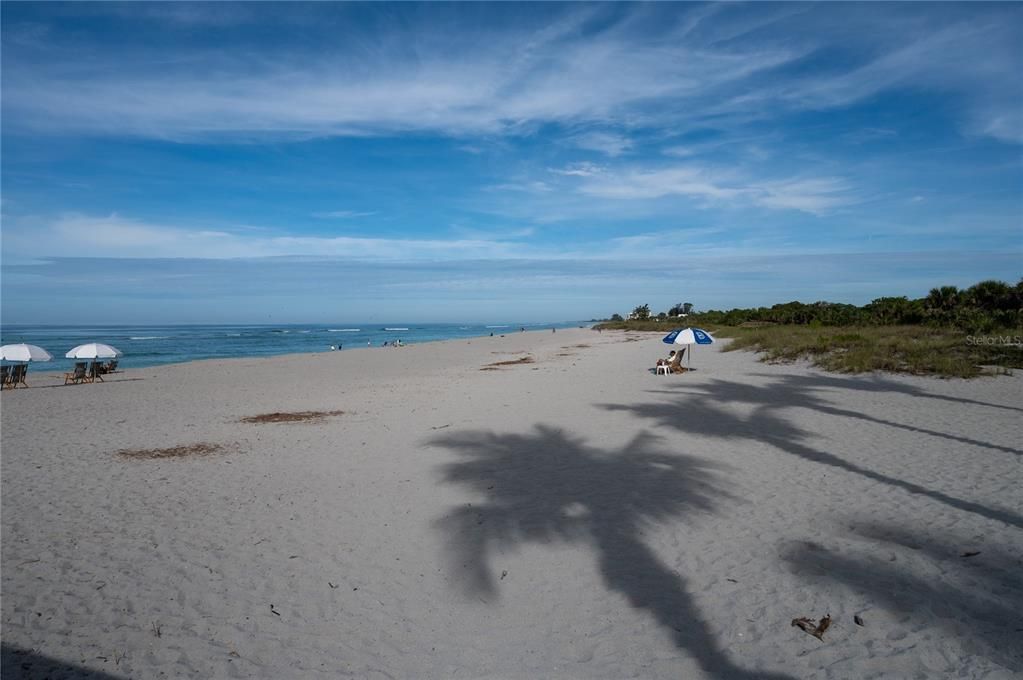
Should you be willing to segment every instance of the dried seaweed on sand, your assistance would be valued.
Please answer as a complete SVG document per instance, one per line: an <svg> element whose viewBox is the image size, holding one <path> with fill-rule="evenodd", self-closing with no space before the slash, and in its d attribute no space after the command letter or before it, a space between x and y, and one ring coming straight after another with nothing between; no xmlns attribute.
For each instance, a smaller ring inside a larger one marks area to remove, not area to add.
<svg viewBox="0 0 1023 680"><path fill-rule="evenodd" d="M329 417L343 415L345 411L339 410L333 410L331 411L276 412L241 418L240 422L253 424L276 423L319 422Z"/></svg>
<svg viewBox="0 0 1023 680"><path fill-rule="evenodd" d="M145 449L123 449L116 452L120 456L131 459L142 460L177 458L208 455L226 450L225 445L212 443L201 442L193 444L165 448Z"/></svg>
<svg viewBox="0 0 1023 680"><path fill-rule="evenodd" d="M535 362L535 359L531 356L526 356L518 359L495 362L482 367L481 370L493 370L498 367L515 365L530 364Z"/></svg>

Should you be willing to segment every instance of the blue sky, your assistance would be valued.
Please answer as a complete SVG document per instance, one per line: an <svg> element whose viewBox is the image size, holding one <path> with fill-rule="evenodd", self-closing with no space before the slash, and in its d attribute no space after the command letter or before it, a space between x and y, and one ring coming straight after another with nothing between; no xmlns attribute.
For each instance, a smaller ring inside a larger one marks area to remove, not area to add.
<svg viewBox="0 0 1023 680"><path fill-rule="evenodd" d="M411 321L557 320L608 316L647 302L656 311L687 300L704 309L823 299L861 304L881 295L922 296L933 286L1023 276L1023 6L1016 4L385 4L3 3L2 8L2 318L4 323L223 323L392 319Z"/></svg>

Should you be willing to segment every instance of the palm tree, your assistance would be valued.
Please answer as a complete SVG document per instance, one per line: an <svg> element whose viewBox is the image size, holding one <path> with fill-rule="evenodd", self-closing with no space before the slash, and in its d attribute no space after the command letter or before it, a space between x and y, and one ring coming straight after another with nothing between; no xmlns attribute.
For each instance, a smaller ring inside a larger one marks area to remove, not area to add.
<svg viewBox="0 0 1023 680"><path fill-rule="evenodd" d="M937 319L944 320L949 319L960 302L961 295L956 286L943 286L931 290L925 301L926 306L929 316Z"/></svg>

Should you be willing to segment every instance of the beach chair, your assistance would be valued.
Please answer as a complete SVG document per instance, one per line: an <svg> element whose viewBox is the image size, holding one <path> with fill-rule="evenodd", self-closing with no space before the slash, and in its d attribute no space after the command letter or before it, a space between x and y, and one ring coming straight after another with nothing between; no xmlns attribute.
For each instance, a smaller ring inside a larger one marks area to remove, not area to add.
<svg viewBox="0 0 1023 680"><path fill-rule="evenodd" d="M28 365L24 364L12 366L11 371L10 386L13 390L19 384L29 387L25 381Z"/></svg>
<svg viewBox="0 0 1023 680"><path fill-rule="evenodd" d="M69 383L76 384L87 380L86 369L86 362L76 362L74 370L71 372L64 373L65 385Z"/></svg>
<svg viewBox="0 0 1023 680"><path fill-rule="evenodd" d="M5 365L0 367L0 390L5 389L3 388L8 387L11 379L11 366Z"/></svg>
<svg viewBox="0 0 1023 680"><path fill-rule="evenodd" d="M101 382L105 382L102 377L101 363L94 360L89 367L87 382L94 383L97 379Z"/></svg>
<svg viewBox="0 0 1023 680"><path fill-rule="evenodd" d="M104 374L112 373L116 371L118 363L118 359L113 359L105 364L100 364L100 372Z"/></svg>
<svg viewBox="0 0 1023 680"><path fill-rule="evenodd" d="M681 361L684 354L687 348L683 347L682 349L677 352L673 360L670 365L670 369L671 373L682 373L686 370L681 366Z"/></svg>

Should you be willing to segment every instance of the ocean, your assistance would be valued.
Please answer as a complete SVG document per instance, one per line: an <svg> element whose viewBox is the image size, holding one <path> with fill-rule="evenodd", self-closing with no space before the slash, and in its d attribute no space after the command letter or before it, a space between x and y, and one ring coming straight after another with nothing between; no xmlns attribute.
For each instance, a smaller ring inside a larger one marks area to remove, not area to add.
<svg viewBox="0 0 1023 680"><path fill-rule="evenodd" d="M77 345L94 342L112 345L124 354L118 361L121 368L143 367L214 358L250 357L329 351L332 346L347 350L370 346L378 347L396 340L409 345L434 341L516 333L522 328L531 331L587 326L592 322L578 321L540 324L507 323L495 324L378 324L232 325L102 326L7 325L0 328L0 344L28 343L40 346L53 355L53 361L35 364L31 370L54 371L70 370L75 362L63 355Z"/></svg>

